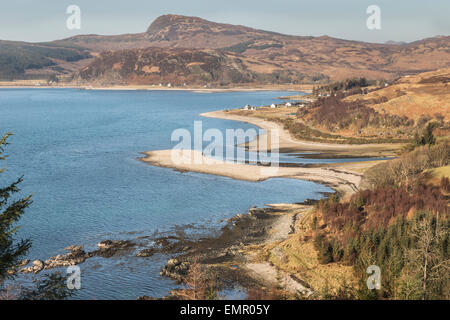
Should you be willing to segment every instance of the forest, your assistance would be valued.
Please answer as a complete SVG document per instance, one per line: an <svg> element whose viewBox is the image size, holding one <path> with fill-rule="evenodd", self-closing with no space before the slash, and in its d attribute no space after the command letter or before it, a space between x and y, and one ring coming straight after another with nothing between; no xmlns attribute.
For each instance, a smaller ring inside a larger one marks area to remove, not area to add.
<svg viewBox="0 0 450 320"><path fill-rule="evenodd" d="M428 170L449 165L450 151L448 141L444 141L434 145L421 146L395 160L382 163L370 169L365 175L363 188L346 200L333 196L318 203L312 226L314 233L314 243L320 263L325 264L337 262L352 266L359 283L357 290L348 288L340 293L339 298L382 299L450 299L450 279L449 275L450 261L450 231L449 206L450 184L448 177L442 177L437 181L432 179ZM369 265L379 266L382 274L382 290L368 290L366 284L367 275L366 270Z"/></svg>

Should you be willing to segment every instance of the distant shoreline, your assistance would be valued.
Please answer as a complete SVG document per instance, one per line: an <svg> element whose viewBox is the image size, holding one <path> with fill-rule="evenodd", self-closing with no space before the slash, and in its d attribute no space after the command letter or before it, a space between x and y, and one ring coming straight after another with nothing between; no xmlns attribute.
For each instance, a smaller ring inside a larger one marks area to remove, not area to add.
<svg viewBox="0 0 450 320"><path fill-rule="evenodd" d="M307 92L312 92L312 85L269 85L246 87L247 86L241 87L241 86L221 88L210 88L191 86L193 87L173 87L150 85L128 85L106 86L75 85L39 85L27 84L19 82L5 82L0 81L0 89L68 89L91 90L95 90L99 91L103 90L118 91L181 91L204 92L245 92L268 91L279 91L296 92L300 91Z"/></svg>

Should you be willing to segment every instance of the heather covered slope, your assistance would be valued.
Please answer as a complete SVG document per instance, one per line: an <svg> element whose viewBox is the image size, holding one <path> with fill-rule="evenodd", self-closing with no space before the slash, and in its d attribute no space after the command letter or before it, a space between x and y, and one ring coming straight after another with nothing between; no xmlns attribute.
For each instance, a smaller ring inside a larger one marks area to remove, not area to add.
<svg viewBox="0 0 450 320"><path fill-rule="evenodd" d="M125 50L112 52L110 51L104 52L90 64L75 74L72 81L78 84L110 85L119 84L132 84L136 85L143 84L157 84L162 83L176 85L202 85L206 84L225 85L235 83L245 83L257 81L258 75L245 67L241 56L215 50L148 48L144 49Z"/></svg>

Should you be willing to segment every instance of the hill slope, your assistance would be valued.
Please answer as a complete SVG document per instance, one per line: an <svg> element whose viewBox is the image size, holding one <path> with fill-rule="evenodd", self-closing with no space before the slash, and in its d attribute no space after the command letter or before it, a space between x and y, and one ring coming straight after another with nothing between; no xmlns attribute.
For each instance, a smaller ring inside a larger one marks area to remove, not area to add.
<svg viewBox="0 0 450 320"><path fill-rule="evenodd" d="M276 70L280 72L294 72L295 76L291 77L293 82L307 82L332 79L337 80L362 76L369 78L386 78L390 79L405 75L434 70L450 66L450 37L435 37L408 44L377 44L331 38L326 36L318 37L310 37L292 36L240 26L213 22L196 17L189 17L177 15L165 15L156 19L144 34L117 36L82 36L64 40L95 50L122 48L126 46L130 48L159 47L171 48L216 49L238 53L268 66L268 68L259 67L257 72L269 74Z"/></svg>
<svg viewBox="0 0 450 320"><path fill-rule="evenodd" d="M5 41L0 41L0 79L4 80L8 80L39 77L47 77L53 74L58 74L58 75L71 73L80 67L80 61L88 62L91 56L88 50L79 47L71 46L60 46L52 44L33 44L21 42Z"/></svg>
<svg viewBox="0 0 450 320"><path fill-rule="evenodd" d="M222 85L233 83L243 83L257 81L257 74L248 69L238 55L207 49L193 49L179 48L175 49L161 48L147 48L145 49L121 50L112 52L108 51L104 52L90 64L74 75L73 81L79 84L109 85L114 84L149 84L170 83L175 85L192 84L203 84L211 83Z"/></svg>
<svg viewBox="0 0 450 320"><path fill-rule="evenodd" d="M352 96L346 99L353 100L361 99L370 103L367 105L381 113L386 113L394 115L403 116L416 120L420 117L427 116L431 118L441 115L445 121L450 121L450 68L439 70L401 78L396 81L391 85L385 88L371 92L366 95L358 95Z"/></svg>
<svg viewBox="0 0 450 320"><path fill-rule="evenodd" d="M81 35L53 42L45 45L83 50L87 50L93 55L97 55L103 51L130 50L152 47L167 48L214 49L222 51L224 55L239 54L244 65L253 72L264 75L275 82L300 83L343 79L362 76L373 79L392 79L404 75L430 71L450 66L450 37L444 36L431 38L407 44L377 44L331 38L326 36L312 37L292 36L240 26L213 22L196 17L189 17L177 15L165 15L156 19L144 33L111 36L91 35ZM0 62L0 71L8 66ZM90 61L83 61L86 66Z"/></svg>

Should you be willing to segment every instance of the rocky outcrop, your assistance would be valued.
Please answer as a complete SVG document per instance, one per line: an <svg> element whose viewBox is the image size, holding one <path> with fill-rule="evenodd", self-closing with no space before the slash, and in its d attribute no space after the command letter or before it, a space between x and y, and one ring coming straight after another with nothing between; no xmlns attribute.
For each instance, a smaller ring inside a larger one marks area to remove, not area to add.
<svg viewBox="0 0 450 320"><path fill-rule="evenodd" d="M21 272L26 273L33 273L37 274L38 273L42 270L44 269L44 265L43 261L39 260L34 260L32 264L32 266L21 269Z"/></svg>
<svg viewBox="0 0 450 320"><path fill-rule="evenodd" d="M98 249L91 252L84 251L82 246L73 245L65 248L64 250L69 251L67 254L62 254L51 257L44 262L40 260L34 260L32 266L26 267L18 270L23 273L38 273L44 269L51 269L61 267L66 267L80 264L86 261L86 259L96 256L107 258L111 257L120 251L133 248L136 244L128 240L106 240L97 244ZM28 264L30 260L23 260L19 266L20 267ZM16 270L7 271L10 275L15 274ZM148 254L150 257L150 251L143 250L144 254Z"/></svg>
<svg viewBox="0 0 450 320"><path fill-rule="evenodd" d="M141 252L138 252L136 256L139 257L149 257L154 255L158 250L154 248L148 248L150 249L146 249L139 251Z"/></svg>
<svg viewBox="0 0 450 320"><path fill-rule="evenodd" d="M186 261L181 261L177 259L170 259L164 268L161 270L160 275L165 276L178 281L178 282L182 282L183 278L187 275L188 272L190 267L190 263Z"/></svg>
<svg viewBox="0 0 450 320"><path fill-rule="evenodd" d="M60 267L64 267L76 265L84 262L89 256L84 250L82 246L76 246L74 245L64 249L71 252L64 255L59 255L52 257L45 261L45 269L50 269Z"/></svg>
<svg viewBox="0 0 450 320"><path fill-rule="evenodd" d="M98 249L94 251L89 253L90 256L101 256L107 258L111 257L120 251L133 248L136 244L131 241L127 240L104 240L106 241L99 242L97 245Z"/></svg>

